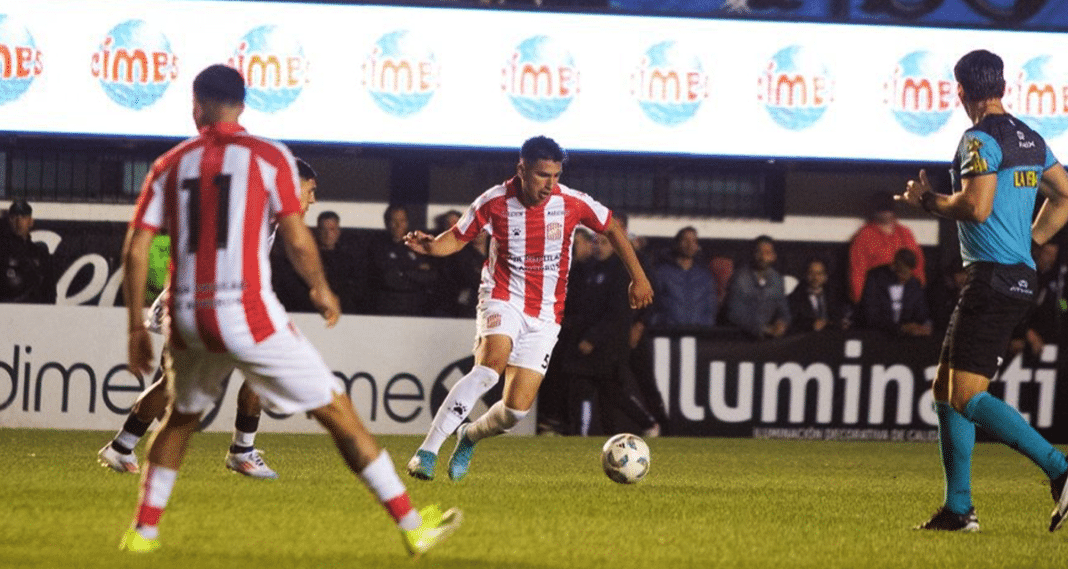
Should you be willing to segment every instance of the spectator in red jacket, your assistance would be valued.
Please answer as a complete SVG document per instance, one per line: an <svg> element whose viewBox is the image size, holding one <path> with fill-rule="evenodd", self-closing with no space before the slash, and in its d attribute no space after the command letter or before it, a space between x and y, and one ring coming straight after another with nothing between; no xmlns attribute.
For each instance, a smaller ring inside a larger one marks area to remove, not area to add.
<svg viewBox="0 0 1068 569"><path fill-rule="evenodd" d="M851 301L855 304L859 303L869 269L893 263L895 252L903 248L914 251L917 261L913 273L922 285L926 285L924 256L911 230L899 222L895 212L893 195L887 192L878 192L871 196L869 206L869 219L851 239L849 254L849 291Z"/></svg>

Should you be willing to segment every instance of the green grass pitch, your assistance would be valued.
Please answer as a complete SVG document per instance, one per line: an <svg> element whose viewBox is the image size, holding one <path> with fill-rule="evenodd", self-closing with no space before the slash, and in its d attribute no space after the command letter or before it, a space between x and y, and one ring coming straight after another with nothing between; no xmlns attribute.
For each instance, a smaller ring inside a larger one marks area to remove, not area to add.
<svg viewBox="0 0 1068 569"><path fill-rule="evenodd" d="M452 540L416 562L408 559L388 516L343 465L326 436L261 434L257 442L281 479L257 482L231 474L222 467L228 434L202 434L195 436L161 526L162 550L148 557L119 553L117 545L133 514L139 479L98 467L94 455L112 433L0 429L0 567L98 568L145 567L161 568L310 567L600 568L801 567L822 569L883 567L956 568L1068 568L1068 529L1051 535L1046 529L1052 504L1046 480L1037 468L1005 446L978 444L973 465L974 493L983 532L967 535L911 531L941 503L942 485L937 446L929 443L824 442L675 438L651 439L652 465L648 478L634 486L615 485L599 469L600 438L502 437L479 444L469 477L460 483L449 482L440 463L436 482L405 479L415 503L462 507L467 520ZM419 437L380 437L400 470L418 444ZM443 447L443 464L454 443Z"/></svg>

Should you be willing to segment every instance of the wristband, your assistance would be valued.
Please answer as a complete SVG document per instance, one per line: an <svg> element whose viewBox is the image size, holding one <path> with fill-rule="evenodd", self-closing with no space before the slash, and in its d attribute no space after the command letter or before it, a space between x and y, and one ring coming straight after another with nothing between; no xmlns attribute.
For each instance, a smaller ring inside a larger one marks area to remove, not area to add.
<svg viewBox="0 0 1068 569"><path fill-rule="evenodd" d="M923 209L928 212L933 214L937 212L934 211L934 205L937 199L934 191L928 191L923 194L920 198L920 204Z"/></svg>

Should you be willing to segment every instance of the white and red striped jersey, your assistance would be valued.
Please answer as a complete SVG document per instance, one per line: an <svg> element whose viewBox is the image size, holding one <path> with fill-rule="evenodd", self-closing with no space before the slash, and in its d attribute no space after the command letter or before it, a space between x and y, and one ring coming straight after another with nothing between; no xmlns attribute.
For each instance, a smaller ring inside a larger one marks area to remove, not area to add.
<svg viewBox="0 0 1068 569"><path fill-rule="evenodd" d="M459 239L465 242L472 240L484 229L491 235L489 254L481 272L480 299L494 299L507 301L530 316L559 323L562 318L571 259L571 244L576 227L581 224L599 233L605 231L612 217L611 211L588 195L558 184L544 204L528 208L520 202L520 179L516 177L486 191L473 202L452 230Z"/></svg>
<svg viewBox="0 0 1068 569"><path fill-rule="evenodd" d="M294 158L283 144L250 135L237 123L217 123L201 129L200 135L181 143L159 158L145 179L131 225L154 231L164 227L172 237L172 259L167 309L171 319L170 341L175 348L194 346L217 352L258 343L289 324L288 316L272 290L268 254L271 219L300 212L299 185Z"/></svg>

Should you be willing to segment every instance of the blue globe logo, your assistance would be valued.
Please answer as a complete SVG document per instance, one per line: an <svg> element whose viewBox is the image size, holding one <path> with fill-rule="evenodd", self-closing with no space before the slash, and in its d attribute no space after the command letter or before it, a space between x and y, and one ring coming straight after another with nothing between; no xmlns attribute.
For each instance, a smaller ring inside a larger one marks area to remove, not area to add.
<svg viewBox="0 0 1068 569"><path fill-rule="evenodd" d="M1047 139L1063 135L1068 129L1068 62L1064 58L1047 55L1041 55L1026 62L1009 87L1009 101L1016 115Z"/></svg>
<svg viewBox="0 0 1068 569"><path fill-rule="evenodd" d="M43 69L41 55L28 29L24 26L14 21L8 15L0 14L0 43L8 57L0 59L0 105L16 100L28 90L36 77L41 74Z"/></svg>
<svg viewBox="0 0 1068 569"><path fill-rule="evenodd" d="M758 79L758 98L764 105L771 118L782 127L797 131L809 128L822 117L833 100L834 82L822 60L808 49L796 44L782 49L773 55Z"/></svg>
<svg viewBox="0 0 1068 569"><path fill-rule="evenodd" d="M173 52L169 41L163 33L143 20L134 19L122 22L111 29L92 57L91 74L97 78L108 97L121 106L135 110L140 110L153 104L162 97L178 74L177 57Z"/></svg>
<svg viewBox="0 0 1068 569"><path fill-rule="evenodd" d="M288 108L299 96L308 80L308 64L302 45L298 39L274 25L264 25L252 29L241 38L238 46L229 60L230 65L242 72L246 82L246 105L261 112L272 113Z"/></svg>
<svg viewBox="0 0 1068 569"><path fill-rule="evenodd" d="M940 130L949 122L957 101L955 82L949 63L926 51L917 51L908 54L898 61L890 78L884 86L887 101L894 119L908 132L922 136L928 136Z"/></svg>
<svg viewBox="0 0 1068 569"><path fill-rule="evenodd" d="M517 112L527 119L539 122L546 122L556 119L566 111L579 92L579 73L569 49L547 36L537 35L526 39L517 45L502 70L502 89Z"/></svg>
<svg viewBox="0 0 1068 569"><path fill-rule="evenodd" d="M676 42L670 40L655 44L646 50L632 76L632 92L645 115L655 122L667 126L675 126L691 120L709 94L708 77L699 58L695 52L686 49Z"/></svg>
<svg viewBox="0 0 1068 569"><path fill-rule="evenodd" d="M435 54L429 45L408 30L401 29L387 33L377 40L362 65L363 84L374 103L386 113L401 118L409 117L419 112L427 106L440 85L440 68Z"/></svg>

